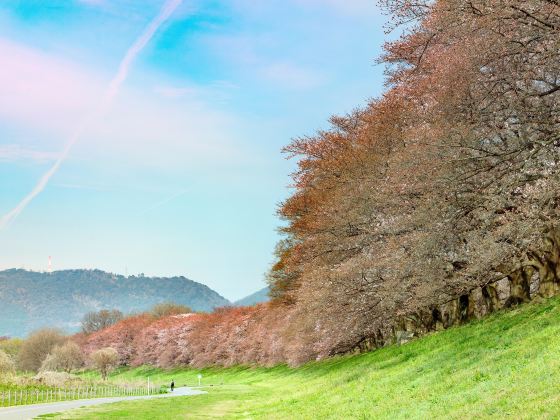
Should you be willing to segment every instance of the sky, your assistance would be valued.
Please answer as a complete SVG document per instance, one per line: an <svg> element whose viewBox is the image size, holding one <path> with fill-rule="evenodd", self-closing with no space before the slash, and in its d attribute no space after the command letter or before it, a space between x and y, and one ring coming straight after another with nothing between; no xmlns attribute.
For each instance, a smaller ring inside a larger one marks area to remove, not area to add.
<svg viewBox="0 0 560 420"><path fill-rule="evenodd" d="M232 301L265 287L264 275L273 261L273 252L281 222L275 213L278 206L290 193L290 175L296 165L280 152L290 140L328 127L328 116L349 113L383 91L383 67L374 63L386 38L383 26L386 19L371 0L1 0L0 5L0 219L0 269L21 268L43 271L51 255L54 269L96 268L121 274L160 276L182 275L205 284ZM42 179L44 184L36 194L32 193ZM172 11L158 21L167 6Z"/></svg>

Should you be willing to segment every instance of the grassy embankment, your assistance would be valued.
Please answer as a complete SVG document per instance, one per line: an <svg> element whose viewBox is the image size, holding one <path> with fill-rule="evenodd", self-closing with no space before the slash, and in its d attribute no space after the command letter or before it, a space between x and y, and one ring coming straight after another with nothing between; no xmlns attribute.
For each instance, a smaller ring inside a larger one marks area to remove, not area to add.
<svg viewBox="0 0 560 420"><path fill-rule="evenodd" d="M402 346L393 346L362 355L339 357L309 364L296 369L284 367L248 369L244 368L163 371L146 367L114 373L112 380L145 381L148 376L156 383L166 383L174 379L177 385L195 385L197 373L203 374L203 384L216 384L207 388L208 394L183 398L120 403L76 410L56 417L63 418L98 419L103 418L165 419L229 417L233 418L471 418L475 417L490 418L510 416L514 418L560 417L560 297L538 303L531 303L515 309L498 313L481 321L433 334Z"/></svg>

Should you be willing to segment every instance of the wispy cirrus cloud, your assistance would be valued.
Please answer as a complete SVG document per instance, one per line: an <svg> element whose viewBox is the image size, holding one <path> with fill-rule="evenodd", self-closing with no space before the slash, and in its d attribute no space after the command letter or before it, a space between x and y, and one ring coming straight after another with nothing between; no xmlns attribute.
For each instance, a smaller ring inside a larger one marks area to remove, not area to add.
<svg viewBox="0 0 560 420"><path fill-rule="evenodd" d="M325 84L329 78L327 74L319 68L308 63L303 63L298 58L287 55L280 57L271 56L269 51L278 48L277 41L271 36L251 36L244 34L209 37L207 41L209 46L237 67L258 80L272 87L291 90L305 90L315 88Z"/></svg>
<svg viewBox="0 0 560 420"><path fill-rule="evenodd" d="M234 116L214 109L212 104L226 102L238 88L235 84L219 80L204 86L189 84L176 86L165 79L153 74L148 83L153 89L126 87L112 107L111 111L85 133L78 152L73 152L80 158L112 158L129 163L133 162L169 169L183 161L193 165L202 165L206 162L231 161L239 149L231 135L233 125L237 124ZM60 149L72 126L92 109L105 85L104 72L77 62L15 42L0 38L0 56L3 60L0 70L0 120L25 131L26 135L39 139L31 146L3 145L3 160L25 159L42 162L55 160L59 154L50 151Z"/></svg>
<svg viewBox="0 0 560 420"><path fill-rule="evenodd" d="M239 88L239 86L228 81L222 80L218 80L204 86L186 85L177 86L168 84L163 84L157 85L153 88L153 92L165 99L187 99L201 101L209 103L216 103L223 104L228 102L231 97Z"/></svg>
<svg viewBox="0 0 560 420"><path fill-rule="evenodd" d="M292 62L286 61L280 61L264 65L260 70L261 77L276 85L279 85L285 88L292 89L300 89L298 90L311 89L320 86L326 82L327 78L323 73L317 70L298 65Z"/></svg>
<svg viewBox="0 0 560 420"><path fill-rule="evenodd" d="M0 145L0 162L12 162L24 160L25 161L31 161L39 163L45 163L53 161L57 159L59 155L59 152L43 151L29 148L25 148L17 144L8 144L6 145Z"/></svg>
<svg viewBox="0 0 560 420"><path fill-rule="evenodd" d="M323 8L329 8L335 12L353 16L363 17L376 16L380 14L380 10L375 0L292 0L299 4L308 7Z"/></svg>
<svg viewBox="0 0 560 420"><path fill-rule="evenodd" d="M33 200L38 195L45 189L53 175L57 172L61 164L66 160L75 144L83 135L85 130L97 119L105 113L112 104L128 74L133 63L137 56L146 46L160 26L170 17L173 12L182 2L182 0L167 0L164 4L160 12L149 24L126 52L119 65L117 72L110 82L100 102L83 118L78 126L72 133L62 151L54 163L43 175L32 190L10 211L0 218L0 230L17 218L21 213Z"/></svg>
<svg viewBox="0 0 560 420"><path fill-rule="evenodd" d="M106 0L76 0L80 3L84 3L84 4L97 6L101 5L106 4Z"/></svg>

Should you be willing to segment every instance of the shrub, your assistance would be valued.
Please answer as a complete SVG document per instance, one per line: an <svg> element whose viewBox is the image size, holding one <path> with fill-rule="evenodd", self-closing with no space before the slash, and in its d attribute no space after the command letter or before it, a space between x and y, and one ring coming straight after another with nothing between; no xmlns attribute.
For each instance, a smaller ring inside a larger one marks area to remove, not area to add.
<svg viewBox="0 0 560 420"><path fill-rule="evenodd" d="M50 354L46 357L41 366L41 371L63 371L68 373L73 370L77 369L83 365L83 356L80 347L75 343L71 341L69 341L59 346L55 346Z"/></svg>
<svg viewBox="0 0 560 420"><path fill-rule="evenodd" d="M98 370L104 380L106 380L109 373L117 366L119 357L117 351L110 347L106 347L108 348L103 348L96 351L91 355L91 360L96 369Z"/></svg>
<svg viewBox="0 0 560 420"><path fill-rule="evenodd" d="M173 303L174 302L164 302L155 305L152 309L151 312L152 315L157 318L161 318L167 316L191 313L193 312L191 308L185 305Z"/></svg>
<svg viewBox="0 0 560 420"><path fill-rule="evenodd" d="M112 310L101 310L97 312L90 312L85 315L82 320L82 331L86 334L90 334L97 331L104 329L114 324L123 319L123 313L118 310L114 309Z"/></svg>
<svg viewBox="0 0 560 420"><path fill-rule="evenodd" d="M11 375L15 373L15 364L12 358L5 352L4 351L0 350L0 378L4 378Z"/></svg>
<svg viewBox="0 0 560 420"><path fill-rule="evenodd" d="M10 356L15 360L16 360L23 344L23 340L18 338L6 338L1 340L0 341L0 349Z"/></svg>
<svg viewBox="0 0 560 420"><path fill-rule="evenodd" d="M79 382L80 380L77 376L64 372L46 371L42 371L36 375L33 379L44 385L55 387L63 387L75 382Z"/></svg>
<svg viewBox="0 0 560 420"><path fill-rule="evenodd" d="M34 332L24 341L19 352L18 363L21 370L37 372L40 368L42 363L55 346L62 344L66 340L63 334L60 330L56 329L45 328Z"/></svg>

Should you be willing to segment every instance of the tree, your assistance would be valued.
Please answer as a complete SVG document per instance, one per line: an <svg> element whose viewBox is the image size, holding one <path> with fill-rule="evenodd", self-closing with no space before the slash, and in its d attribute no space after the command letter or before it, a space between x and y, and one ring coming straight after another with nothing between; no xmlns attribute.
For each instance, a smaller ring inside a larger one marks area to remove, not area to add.
<svg viewBox="0 0 560 420"><path fill-rule="evenodd" d="M36 372L40 369L41 365L47 356L52 351L55 346L62 344L65 340L64 334L59 329L45 328L33 332L23 343L18 358L18 364L20 369L26 371L32 371Z"/></svg>
<svg viewBox="0 0 560 420"><path fill-rule="evenodd" d="M193 312L191 308L185 305L173 303L174 302L164 302L155 305L150 311L153 316L157 318L173 315L185 314Z"/></svg>
<svg viewBox="0 0 560 420"><path fill-rule="evenodd" d="M86 334L90 334L108 327L114 324L123 319L123 313L118 310L114 309L112 310L101 310L97 312L93 311L88 313L83 317L82 322L82 331Z"/></svg>
<svg viewBox="0 0 560 420"><path fill-rule="evenodd" d="M71 341L67 341L66 343L54 347L49 355L46 357L41 366L41 371L63 371L69 373L73 370L80 368L83 364L83 356L80 347L75 343Z"/></svg>
<svg viewBox="0 0 560 420"><path fill-rule="evenodd" d="M15 364L13 360L8 354L1 350L0 351L0 378L3 378L10 375L15 373Z"/></svg>
<svg viewBox="0 0 560 420"><path fill-rule="evenodd" d="M94 352L91 356L91 360L96 369L98 370L104 380L106 380L108 375L118 364L118 354L116 350L110 347L106 347L98 350Z"/></svg>
<svg viewBox="0 0 560 420"><path fill-rule="evenodd" d="M0 341L0 349L9 355L12 359L16 360L23 343L23 340L18 338L7 338Z"/></svg>

